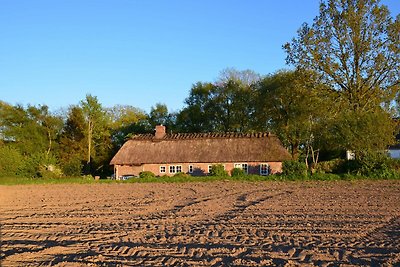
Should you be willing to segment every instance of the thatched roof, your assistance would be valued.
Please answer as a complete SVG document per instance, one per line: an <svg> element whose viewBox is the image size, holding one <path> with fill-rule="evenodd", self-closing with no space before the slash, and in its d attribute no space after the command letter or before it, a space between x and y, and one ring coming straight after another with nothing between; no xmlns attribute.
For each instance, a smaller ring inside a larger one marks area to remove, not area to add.
<svg viewBox="0 0 400 267"><path fill-rule="evenodd" d="M153 134L135 135L125 143L110 162L111 165L135 165L146 164L187 163L207 163L230 162L278 162L290 159L289 153L282 145L280 141L276 136L269 133L253 133L249 134L235 133L208 133L186 134L177 133L175 134L166 134L160 138L156 138Z"/></svg>

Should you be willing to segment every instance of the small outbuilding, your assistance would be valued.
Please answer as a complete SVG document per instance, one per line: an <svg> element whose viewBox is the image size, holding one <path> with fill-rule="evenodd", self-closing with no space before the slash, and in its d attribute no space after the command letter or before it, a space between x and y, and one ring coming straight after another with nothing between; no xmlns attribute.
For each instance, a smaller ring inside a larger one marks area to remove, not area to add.
<svg viewBox="0 0 400 267"><path fill-rule="evenodd" d="M282 172L282 161L291 159L291 156L283 146L278 137L270 133L176 133L166 134L166 126L158 125L155 134L143 134L135 135L123 145L110 162L114 167L114 174L117 179L123 176L138 176L140 172L147 171L153 172L156 176L161 176L165 175L170 176L180 172L196 175L205 175L209 174L212 165L218 164L222 164L228 173L235 168L241 168L247 173L252 174L267 175Z"/></svg>

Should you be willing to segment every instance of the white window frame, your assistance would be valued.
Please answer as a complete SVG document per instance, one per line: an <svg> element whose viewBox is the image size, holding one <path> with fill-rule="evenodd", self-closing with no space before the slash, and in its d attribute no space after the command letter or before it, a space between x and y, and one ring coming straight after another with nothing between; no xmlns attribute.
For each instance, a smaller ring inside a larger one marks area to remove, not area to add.
<svg viewBox="0 0 400 267"><path fill-rule="evenodd" d="M182 165L176 165L175 167L176 173L181 173L182 171Z"/></svg>
<svg viewBox="0 0 400 267"><path fill-rule="evenodd" d="M193 165L189 165L188 168L188 173L193 173L194 168Z"/></svg>
<svg viewBox="0 0 400 267"><path fill-rule="evenodd" d="M162 173L166 173L167 168L165 167L167 166L160 166L160 168L159 172Z"/></svg>
<svg viewBox="0 0 400 267"><path fill-rule="evenodd" d="M176 166L174 165L170 165L169 168L169 173L172 173L170 174L175 173L176 173Z"/></svg>
<svg viewBox="0 0 400 267"><path fill-rule="evenodd" d="M247 175L248 173L248 163L234 163L234 168L238 168L244 170Z"/></svg>
<svg viewBox="0 0 400 267"><path fill-rule="evenodd" d="M260 175L269 175L269 173L270 167L268 163L260 163L260 167L259 171ZM263 170L263 166L267 167L266 168L266 170Z"/></svg>
<svg viewBox="0 0 400 267"><path fill-rule="evenodd" d="M211 173L211 170L213 165L208 165L208 173Z"/></svg>

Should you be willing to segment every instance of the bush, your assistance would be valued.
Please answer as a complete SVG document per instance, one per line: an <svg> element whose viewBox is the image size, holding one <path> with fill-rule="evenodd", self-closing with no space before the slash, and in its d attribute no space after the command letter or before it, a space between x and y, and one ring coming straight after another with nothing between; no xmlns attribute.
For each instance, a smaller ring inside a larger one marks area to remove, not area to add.
<svg viewBox="0 0 400 267"><path fill-rule="evenodd" d="M358 157L354 160L348 160L343 162L339 168L339 173L346 173L355 175L360 176L360 175L368 177L374 178L379 175L390 177L396 175L399 165L397 161L390 158L384 153L367 151L367 152L358 153Z"/></svg>
<svg viewBox="0 0 400 267"><path fill-rule="evenodd" d="M223 165L221 164L215 164L217 165L212 165L211 168L210 172L210 176L220 176L218 177L228 176L228 174Z"/></svg>
<svg viewBox="0 0 400 267"><path fill-rule="evenodd" d="M233 170L232 168L231 175L233 177L238 177L243 176L245 175L245 171L243 169L239 168L234 168Z"/></svg>
<svg viewBox="0 0 400 267"><path fill-rule="evenodd" d="M341 177L339 175L330 173L316 173L310 176L311 181L312 180L329 181L341 180Z"/></svg>
<svg viewBox="0 0 400 267"><path fill-rule="evenodd" d="M78 158L74 158L63 164L62 168L63 172L66 176L74 177L78 177L82 175L82 171L83 165L80 159Z"/></svg>
<svg viewBox="0 0 400 267"><path fill-rule="evenodd" d="M143 178L147 179L150 178L154 178L156 177L155 174L150 171L144 171L139 173L139 178Z"/></svg>
<svg viewBox="0 0 400 267"><path fill-rule="evenodd" d="M179 172L175 174L174 173L173 177L186 178L188 178L192 176L183 172Z"/></svg>
<svg viewBox="0 0 400 267"><path fill-rule="evenodd" d="M318 163L315 168L315 171L318 173L339 173L341 168L345 161L344 159L332 159L334 160L324 161L318 162Z"/></svg>
<svg viewBox="0 0 400 267"><path fill-rule="evenodd" d="M46 153L35 153L26 158L22 167L19 169L18 174L20 176L32 178L53 178L60 177L62 173L60 169L57 165L57 161L55 157L51 155L47 155Z"/></svg>
<svg viewBox="0 0 400 267"><path fill-rule="evenodd" d="M24 164L24 158L17 149L11 147L5 146L1 146L0 149L0 176L16 176L20 171Z"/></svg>
<svg viewBox="0 0 400 267"><path fill-rule="evenodd" d="M286 176L307 176L307 167L305 163L291 160L289 161L284 161L282 167L282 174Z"/></svg>

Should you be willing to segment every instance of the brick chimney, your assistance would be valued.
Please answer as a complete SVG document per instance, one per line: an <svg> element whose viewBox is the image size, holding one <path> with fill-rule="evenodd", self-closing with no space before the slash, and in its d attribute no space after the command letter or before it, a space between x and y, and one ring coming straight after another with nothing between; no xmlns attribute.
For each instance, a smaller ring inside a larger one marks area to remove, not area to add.
<svg viewBox="0 0 400 267"><path fill-rule="evenodd" d="M162 125L157 125L155 131L156 129L155 135L155 139L162 139L166 134L166 127Z"/></svg>

